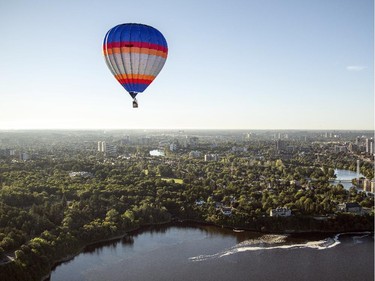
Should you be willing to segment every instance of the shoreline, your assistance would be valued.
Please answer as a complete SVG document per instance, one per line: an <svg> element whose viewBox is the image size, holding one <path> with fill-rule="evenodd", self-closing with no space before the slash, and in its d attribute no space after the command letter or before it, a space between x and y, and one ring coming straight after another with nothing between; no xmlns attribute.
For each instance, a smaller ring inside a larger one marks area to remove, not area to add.
<svg viewBox="0 0 375 281"><path fill-rule="evenodd" d="M158 223L146 225L143 225L138 227L124 232L123 234L114 236L109 238L103 239L93 242L86 244L80 248L77 252L66 256L54 262L51 268L50 269L49 273L41 277L40 281L45 281L49 279L53 270L54 269L59 265L63 263L67 262L73 259L84 251L87 247L95 245L101 243L109 242L121 239L130 234L139 231L143 228L161 225L168 224L172 222L173 221L167 221L169 222Z"/></svg>
<svg viewBox="0 0 375 281"><path fill-rule="evenodd" d="M59 260L54 262L48 274L42 276L41 281L46 281L50 279L52 271L58 266L63 263L67 262L73 259L84 251L87 247L95 245L101 243L110 242L115 240L122 239L128 235L133 235L138 232L145 230L150 227L161 226L166 225L164 226L170 225L170 226L182 224L189 224L197 226L211 226L228 229L235 230L248 231L261 233L268 234L281 234L313 235L347 235L367 233L374 233L374 230L363 230L342 232L332 231L290 231L278 232L262 231L246 228L242 228L234 227L226 225L219 225L214 223L196 220L190 219L180 219L176 220L172 220L165 222L150 224L143 225L124 232L124 234L114 236L106 239L102 239L85 245L80 248L76 253L66 256Z"/></svg>
<svg viewBox="0 0 375 281"><path fill-rule="evenodd" d="M106 239L103 239L83 246L76 252L78 253L71 254L67 256L66 256L59 260L54 262L52 267L51 268L49 273L45 275L39 280L44 281L45 281L49 279L54 268L61 264L69 261L73 259L77 256L83 252L86 247L100 243L107 242L119 239L121 239L127 235L127 233L120 235Z"/></svg>

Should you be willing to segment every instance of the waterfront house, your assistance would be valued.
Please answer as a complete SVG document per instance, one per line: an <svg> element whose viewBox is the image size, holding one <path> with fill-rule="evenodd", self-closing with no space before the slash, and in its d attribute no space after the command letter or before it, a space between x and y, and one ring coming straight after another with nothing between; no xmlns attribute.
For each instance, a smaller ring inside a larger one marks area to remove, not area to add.
<svg viewBox="0 0 375 281"><path fill-rule="evenodd" d="M272 209L270 212L270 216L273 217L287 217L291 216L291 210L289 208L285 207L277 207L276 209Z"/></svg>
<svg viewBox="0 0 375 281"><path fill-rule="evenodd" d="M232 213L232 208L230 207L222 207L221 210L222 214L228 216L230 216Z"/></svg>
<svg viewBox="0 0 375 281"><path fill-rule="evenodd" d="M347 203L338 204L338 211L342 212L346 212L356 214L362 214L362 207L356 202L349 202L351 203L345 202Z"/></svg>
<svg viewBox="0 0 375 281"><path fill-rule="evenodd" d="M89 172L84 171L80 171L78 172L70 172L69 175L71 178L79 177L84 178L89 178L93 177L93 174Z"/></svg>
<svg viewBox="0 0 375 281"><path fill-rule="evenodd" d="M195 203L196 204L194 205L201 206L206 202L202 199L198 200L196 200Z"/></svg>

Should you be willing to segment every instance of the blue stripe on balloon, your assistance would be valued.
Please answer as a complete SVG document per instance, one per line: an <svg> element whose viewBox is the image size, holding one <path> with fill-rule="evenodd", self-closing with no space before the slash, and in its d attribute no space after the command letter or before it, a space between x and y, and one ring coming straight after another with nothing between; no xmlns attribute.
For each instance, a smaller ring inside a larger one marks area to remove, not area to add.
<svg viewBox="0 0 375 281"><path fill-rule="evenodd" d="M129 83L124 83L126 84L121 84L125 89L126 91L131 92L135 92L140 93L144 91L149 85L148 84L136 83L137 84Z"/></svg>
<svg viewBox="0 0 375 281"><path fill-rule="evenodd" d="M163 35L156 29L150 26L139 24L129 23L131 24L124 24L118 25L109 30L106 37L107 43L126 41L143 42L147 42L153 44L158 44L162 46L168 48L167 43ZM147 34L147 36L143 35Z"/></svg>

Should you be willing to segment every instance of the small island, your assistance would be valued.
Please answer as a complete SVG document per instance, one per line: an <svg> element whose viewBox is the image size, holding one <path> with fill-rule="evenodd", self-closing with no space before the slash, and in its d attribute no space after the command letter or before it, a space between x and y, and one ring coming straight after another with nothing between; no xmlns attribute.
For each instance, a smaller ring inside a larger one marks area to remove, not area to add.
<svg viewBox="0 0 375 281"><path fill-rule="evenodd" d="M56 263L72 258L88 245L121 237L143 226L186 221L199 224L203 223L232 228L236 231L250 230L268 233L298 233L317 232L334 233L356 231L374 231L374 197L373 132L327 131L217 131L140 130L123 131L0 131L0 275L3 280L40 280L48 276L51 269ZM335 179L339 170L352 171L356 177L339 181Z"/></svg>

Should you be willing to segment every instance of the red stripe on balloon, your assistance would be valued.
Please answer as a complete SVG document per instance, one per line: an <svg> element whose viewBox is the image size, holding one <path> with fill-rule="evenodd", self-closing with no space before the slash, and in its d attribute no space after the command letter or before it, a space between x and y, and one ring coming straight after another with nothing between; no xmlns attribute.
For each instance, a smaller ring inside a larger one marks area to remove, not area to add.
<svg viewBox="0 0 375 281"><path fill-rule="evenodd" d="M107 43L103 45L103 49L115 48L128 47L133 47L146 48L153 49L165 52L167 53L169 49L161 45L148 43L149 42L139 42L125 41L121 41L119 42L113 42Z"/></svg>
<svg viewBox="0 0 375 281"><path fill-rule="evenodd" d="M138 79L118 79L119 83L124 84L145 84L149 85L154 80Z"/></svg>

